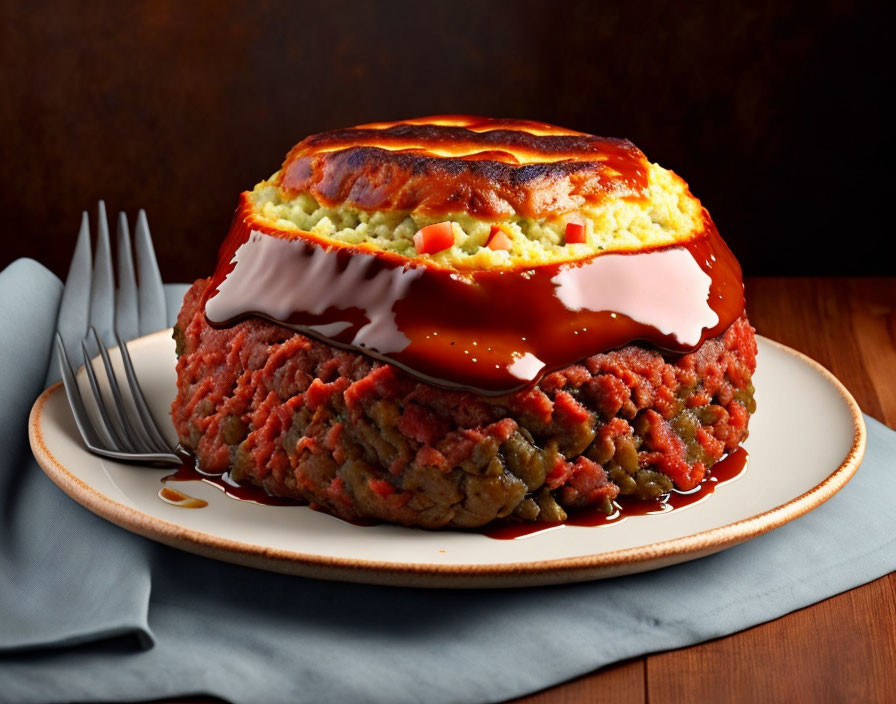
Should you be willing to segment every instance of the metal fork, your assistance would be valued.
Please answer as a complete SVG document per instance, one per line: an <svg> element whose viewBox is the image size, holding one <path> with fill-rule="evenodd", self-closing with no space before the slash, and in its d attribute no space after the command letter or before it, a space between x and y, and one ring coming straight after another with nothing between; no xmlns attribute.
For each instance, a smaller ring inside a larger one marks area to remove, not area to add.
<svg viewBox="0 0 896 704"><path fill-rule="evenodd" d="M116 294L112 270L109 231L104 202L100 201L98 209L96 254L91 267L90 227L87 212L83 213L78 239L66 281L57 321L56 344L62 378L69 403L82 438L90 452L120 461L163 466L181 465L182 460L167 443L149 409L135 373L126 341L167 327L164 291L153 248L145 212L139 211L135 228L136 275L127 218L123 212L119 215L117 233L117 258L118 290ZM91 416L82 396L71 361L82 359L97 413ZM117 345L129 391L124 395L107 349ZM93 348L99 349L109 390L108 396L103 394L91 361Z"/></svg>

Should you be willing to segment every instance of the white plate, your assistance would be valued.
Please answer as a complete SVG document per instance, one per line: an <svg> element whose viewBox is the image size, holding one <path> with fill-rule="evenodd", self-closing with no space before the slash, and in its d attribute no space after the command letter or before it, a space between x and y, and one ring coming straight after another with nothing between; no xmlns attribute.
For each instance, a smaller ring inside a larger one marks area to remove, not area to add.
<svg viewBox="0 0 896 704"><path fill-rule="evenodd" d="M759 366L754 379L758 409L750 424L748 469L700 502L665 514L630 517L615 523L594 528L566 526L514 540L498 540L474 533L419 530L390 525L355 526L301 506L263 506L229 498L219 490L200 481L172 485L209 503L204 509L187 509L167 504L158 497L162 477L171 471L130 466L98 458L84 450L60 384L50 388L35 402L28 426L33 453L50 478L66 493L93 512L130 531L194 553L264 569L312 577L372 583L434 587L491 587L524 586L590 580L643 571L704 556L757 536L799 516L828 499L848 481L860 463L865 448L865 428L859 408L847 391L829 372L805 356L770 340L759 338ZM166 418L175 391L174 344L167 330L128 344L155 417Z"/></svg>

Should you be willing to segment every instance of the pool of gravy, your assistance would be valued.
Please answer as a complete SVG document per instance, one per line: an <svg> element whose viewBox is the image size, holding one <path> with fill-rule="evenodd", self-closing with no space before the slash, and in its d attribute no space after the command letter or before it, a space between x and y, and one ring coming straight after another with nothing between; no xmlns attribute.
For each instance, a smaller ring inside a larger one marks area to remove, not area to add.
<svg viewBox="0 0 896 704"><path fill-rule="evenodd" d="M508 540L528 537L566 525L592 527L615 524L630 517L668 513L698 503L711 495L717 487L740 476L745 470L749 454L742 448L738 448L711 467L703 481L693 490L686 492L673 491L655 500L645 501L625 498L613 502L614 511L608 514L598 509L586 509L571 513L565 521L534 523L506 522L484 527L483 534L494 539Z"/></svg>
<svg viewBox="0 0 896 704"><path fill-rule="evenodd" d="M571 513L564 522L500 522L474 531L492 539L506 540L524 538L555 529L564 525L590 527L615 524L630 517L668 513L698 503L711 495L717 487L740 476L746 468L748 457L746 449L738 448L711 467L701 484L693 490L686 492L673 491L655 500L647 501L624 499L613 502L614 511L608 514L598 509L586 509ZM202 481L219 489L233 499L271 506L309 506L304 502L270 495L261 488L236 484L228 474L207 474L196 469L194 459L186 456L182 465L172 474L163 477L162 482ZM187 508L202 508L208 503L166 486L159 491L159 497L168 503ZM336 519L361 527L379 525L378 521L368 520L349 521L327 513ZM310 509L328 513L319 507L311 504Z"/></svg>
<svg viewBox="0 0 896 704"><path fill-rule="evenodd" d="M215 487L233 499L271 506L288 506L303 505L303 502L269 495L262 488L241 485L232 480L229 473L217 474L211 474L200 471L195 466L195 459L189 456L185 456L182 464L175 472L162 478L163 483L175 482L200 481ZM172 489L164 488L160 491L160 497L164 500L168 500L161 496L162 491L177 491Z"/></svg>

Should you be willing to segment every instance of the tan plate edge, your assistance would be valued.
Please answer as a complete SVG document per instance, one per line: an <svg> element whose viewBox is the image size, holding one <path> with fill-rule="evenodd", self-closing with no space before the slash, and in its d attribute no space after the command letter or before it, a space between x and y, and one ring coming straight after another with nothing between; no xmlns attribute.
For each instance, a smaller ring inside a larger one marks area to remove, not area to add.
<svg viewBox="0 0 896 704"><path fill-rule="evenodd" d="M143 536L195 554L237 564L308 577L378 584L445 588L528 586L578 581L633 572L633 565L654 560L673 565L682 554L700 556L721 550L765 533L803 515L828 500L852 478L864 456L867 433L860 408L843 384L822 365L798 351L763 337L765 342L795 357L815 370L836 389L850 410L854 432L851 448L839 466L822 482L803 494L773 509L740 521L687 536L637 547L571 558L528 562L485 565L447 565L356 560L328 557L260 546L210 535L151 516L107 497L75 476L56 459L44 442L40 416L49 397L63 389L59 382L42 393L32 408L29 420L29 438L34 456L44 471L57 486L83 506L112 523ZM140 339L168 334L164 331Z"/></svg>

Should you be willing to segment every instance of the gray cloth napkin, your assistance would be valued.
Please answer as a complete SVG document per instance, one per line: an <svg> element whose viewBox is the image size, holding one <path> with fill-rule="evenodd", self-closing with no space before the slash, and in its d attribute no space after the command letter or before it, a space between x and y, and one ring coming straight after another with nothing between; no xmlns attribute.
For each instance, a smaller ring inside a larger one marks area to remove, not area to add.
<svg viewBox="0 0 896 704"><path fill-rule="evenodd" d="M61 284L35 261L19 260L0 274L0 436L4 449L0 466L0 697L5 702L121 701L208 694L235 702L495 702L541 689L622 659L704 641L762 623L896 570L896 484L892 481L896 452L896 433L868 417L868 452L859 473L836 497L804 517L742 545L690 563L630 577L560 587L487 591L413 590L316 581L262 572L196 557L133 535L91 514L58 490L30 457L25 420L44 379ZM169 287L169 315L173 317L185 287Z"/></svg>

